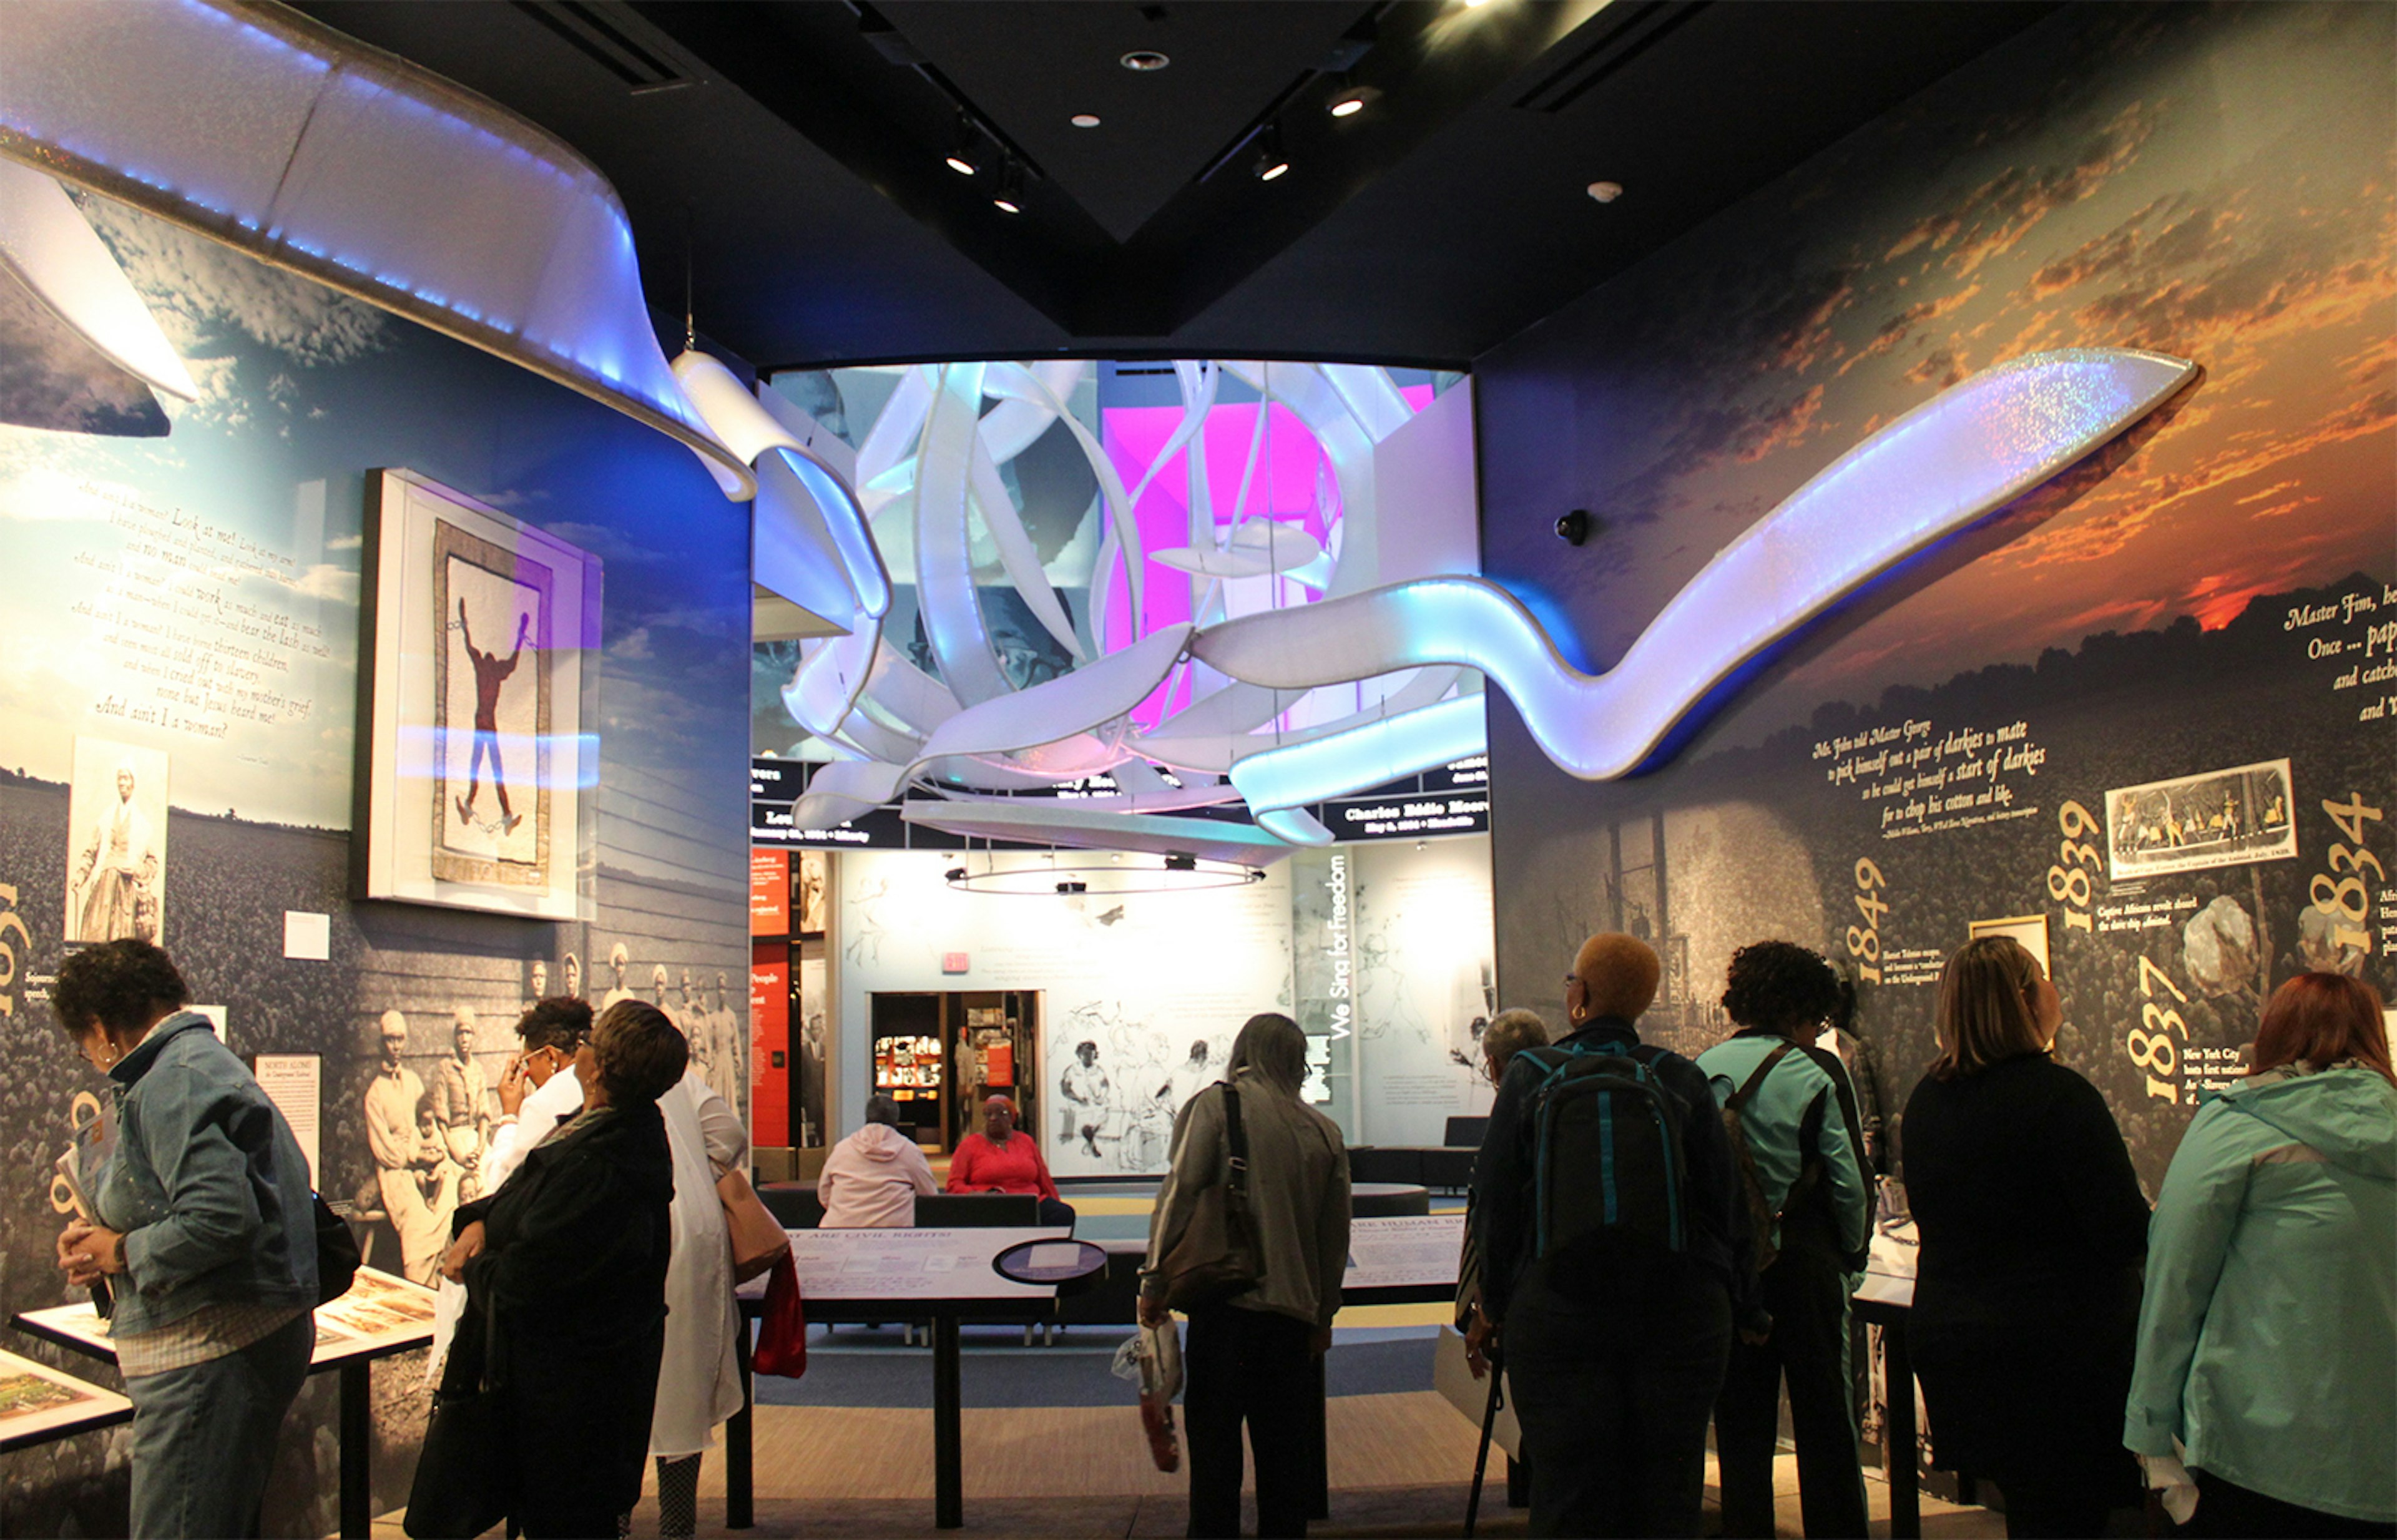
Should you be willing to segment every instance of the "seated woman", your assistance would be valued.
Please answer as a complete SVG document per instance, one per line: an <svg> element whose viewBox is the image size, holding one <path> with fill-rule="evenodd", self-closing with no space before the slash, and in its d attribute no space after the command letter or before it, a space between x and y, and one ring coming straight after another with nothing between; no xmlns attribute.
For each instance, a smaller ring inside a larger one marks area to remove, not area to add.
<svg viewBox="0 0 2397 1540"><path fill-rule="evenodd" d="M1040 1223L1047 1225L1073 1225L1076 1211L1063 1201L1033 1136L1015 1132L1015 1109L1008 1096L994 1094L984 1102L983 1111L984 1132L965 1136L953 1158L946 1188L953 1193L1007 1193L1037 1196L1040 1200Z"/></svg>
<svg viewBox="0 0 2397 1540"><path fill-rule="evenodd" d="M508 1507L512 1529L534 1539L611 1534L640 1496L664 1338L675 1168L658 1099L679 1082L688 1065L687 1042L661 1011L630 998L607 1008L575 1058L585 1096L584 1112L540 1140L499 1192L458 1210L459 1236L442 1261L443 1273L466 1283L470 1301L447 1370L453 1381L478 1373L486 1359L486 1319L496 1333L496 1380L506 1401L515 1468Z"/></svg>
<svg viewBox="0 0 2397 1540"><path fill-rule="evenodd" d="M911 1227L914 1224L916 1196L940 1190L921 1148L900 1129L901 1110L895 1099L878 1094L867 1100L864 1126L835 1145L827 1157L817 1181L817 1196L823 1207L822 1228Z"/></svg>

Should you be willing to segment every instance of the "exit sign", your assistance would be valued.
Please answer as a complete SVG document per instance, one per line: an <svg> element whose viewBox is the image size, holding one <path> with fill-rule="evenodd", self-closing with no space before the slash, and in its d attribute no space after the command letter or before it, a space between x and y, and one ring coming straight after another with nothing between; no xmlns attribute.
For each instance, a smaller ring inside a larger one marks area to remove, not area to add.
<svg viewBox="0 0 2397 1540"><path fill-rule="evenodd" d="M947 975L962 975L970 971L969 954L964 952L949 952L943 955L941 971Z"/></svg>

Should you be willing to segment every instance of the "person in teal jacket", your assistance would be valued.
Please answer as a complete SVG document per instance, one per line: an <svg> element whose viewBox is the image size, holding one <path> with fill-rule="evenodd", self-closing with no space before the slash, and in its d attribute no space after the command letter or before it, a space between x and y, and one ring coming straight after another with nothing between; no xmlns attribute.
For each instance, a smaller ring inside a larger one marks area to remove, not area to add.
<svg viewBox="0 0 2397 1540"><path fill-rule="evenodd" d="M2377 995L2355 979L2317 971L2293 978L2273 995L2263 1016L2249 1079L2203 1104L2173 1159L2152 1220L2136 1367L2123 1436L2172 1511L2199 1535L2397 1535L2397 1091Z"/></svg>
<svg viewBox="0 0 2397 1540"><path fill-rule="evenodd" d="M1796 1448L1802 1521L1808 1537L1863 1535L1868 1516L1859 1461L1850 1357L1849 1299L1865 1262L1873 1209L1855 1091L1841 1056L1814 1045L1822 1024L1840 1004L1840 980L1822 956L1790 942L1768 941L1742 947L1731 958L1722 1005L1741 1031L1697 1057L1720 1108L1737 1110L1752 1229L1759 1229L1757 1255L1774 1254L1756 1280L1771 1326L1762 1335L1744 1330L1734 1346L1714 1417L1721 1485L1722 1533L1729 1537L1774 1534L1774 1454L1785 1378Z"/></svg>

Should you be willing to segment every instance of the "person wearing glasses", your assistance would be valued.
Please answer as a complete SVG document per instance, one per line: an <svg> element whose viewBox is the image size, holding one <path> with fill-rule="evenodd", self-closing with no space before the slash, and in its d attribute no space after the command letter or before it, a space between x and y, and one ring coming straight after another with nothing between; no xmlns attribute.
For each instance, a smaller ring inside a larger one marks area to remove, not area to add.
<svg viewBox="0 0 2397 1540"><path fill-rule="evenodd" d="M188 988L167 953L149 943L127 937L70 953L50 993L56 1021L77 1052L110 1080L117 1114L115 1145L91 1188L92 1217L73 1221L58 1239L58 1262L70 1285L87 1286L105 1275L114 1293L109 1330L133 1408L129 1533L135 1536L254 1536L281 1425L309 1370L319 1281L315 1211L307 1163L286 1119L200 1013L187 1009Z"/></svg>
<svg viewBox="0 0 2397 1540"><path fill-rule="evenodd" d="M593 1030L593 1009L587 1001L568 996L540 999L519 1018L516 1029L521 1047L503 1069L496 1089L502 1111L481 1166L482 1195L495 1194L542 1138L583 1109L585 1095L576 1069L576 1056ZM438 1278L433 1339L425 1368L425 1385L437 1386L466 1301L465 1290L458 1280Z"/></svg>

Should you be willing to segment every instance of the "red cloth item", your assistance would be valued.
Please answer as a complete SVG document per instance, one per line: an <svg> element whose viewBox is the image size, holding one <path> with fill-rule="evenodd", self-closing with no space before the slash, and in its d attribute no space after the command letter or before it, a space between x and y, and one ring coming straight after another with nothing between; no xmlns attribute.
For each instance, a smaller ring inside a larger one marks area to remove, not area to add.
<svg viewBox="0 0 2397 1540"><path fill-rule="evenodd" d="M807 1329L802 1297L792 1255L786 1251L773 1268L770 1278L760 1333L754 1352L753 1370L755 1373L794 1378L802 1377L807 1368Z"/></svg>
<svg viewBox="0 0 2397 1540"><path fill-rule="evenodd" d="M1020 1130L1011 1133L1003 1148L980 1132L969 1134L961 1141L952 1158L946 1187L950 1192L998 1192L1030 1195L1051 1199L1059 1199L1059 1192L1039 1152L1037 1140Z"/></svg>

